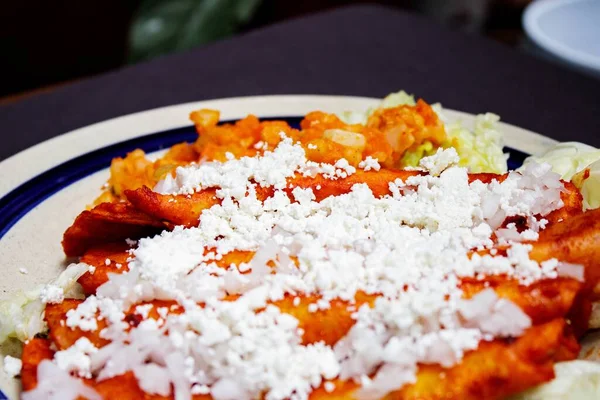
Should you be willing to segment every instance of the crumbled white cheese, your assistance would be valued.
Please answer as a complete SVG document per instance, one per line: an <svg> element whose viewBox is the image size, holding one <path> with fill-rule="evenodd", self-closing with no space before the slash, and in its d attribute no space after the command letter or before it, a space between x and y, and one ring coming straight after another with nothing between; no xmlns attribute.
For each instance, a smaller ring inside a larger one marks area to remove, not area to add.
<svg viewBox="0 0 600 400"><path fill-rule="evenodd" d="M28 270L25 268L19 268L19 272L22 274L28 274Z"/></svg>
<svg viewBox="0 0 600 400"><path fill-rule="evenodd" d="M40 293L40 300L44 303L56 304L61 303L64 299L64 291L62 287L52 284L48 284L43 287Z"/></svg>
<svg viewBox="0 0 600 400"><path fill-rule="evenodd" d="M283 135L283 139L274 151L265 151L262 157L244 157L240 159L232 159L233 155L224 163L213 162L177 168L175 179L169 173L165 179L157 184L155 190L164 193L175 193L190 194L201 189L211 187L218 187L217 196L221 198L230 196L237 199L243 198L247 190L249 181L252 180L261 186L272 186L278 189L286 188L286 179L293 176L300 166L306 163L304 150L299 145L293 145L291 140Z"/></svg>
<svg viewBox="0 0 600 400"><path fill-rule="evenodd" d="M107 326L100 335L112 342L97 353L84 345L60 356L62 369L105 379L132 370L146 392L164 395L172 387L176 398L189 398L194 393L210 393L215 400L250 399L263 395L268 400L307 399L313 389L323 384L327 392L336 389L329 380L338 377L362 382L361 396L381 396L414 380L420 362L452 366L483 340L520 335L532 322L514 303L499 299L490 288L469 300L461 300L460 279L505 273L526 283L558 275L556 261L540 265L529 258L530 245L517 242L531 240L544 225L532 215L543 215L560 206L560 187L547 169L537 168L509 175L504 182L470 182L466 169L454 166L458 159L452 150L440 151L420 164L431 173L389 183L390 195L376 197L366 184L355 184L348 193L328 197L317 203L313 190L290 187L288 180L297 175L313 177L319 174L334 181L357 172L344 158L332 165L307 161L302 147L284 137L278 147L259 156L203 164L177 168L176 177L169 175L155 189L164 193L188 194L214 186L221 203L202 212L199 227L180 227L138 241L127 271L113 276L82 304L67 314L67 326L87 330L97 329L96 318L106 319ZM303 294L319 296L307 307L310 313L328 309L334 299L347 300L352 305L358 292L380 295L372 308L365 304L354 312L355 325L333 348L322 343L302 344L303 330L298 327L299 321L270 304L290 295L294 306L300 305ZM182 314L168 313L175 308L159 308L160 321L146 319L134 327L124 322L124 310L137 303L136 312L146 318L151 306L138 303L155 299L176 301L183 309ZM223 268L214 263L235 249L256 252L250 262ZM506 239L507 256L468 254L474 249L494 249L493 234ZM519 233L514 225L497 232L506 216L527 216L529 229ZM261 202L256 195L257 186L274 188L272 196ZM360 168L379 170L376 160L366 158ZM578 275L576 267L564 266L565 274Z"/></svg>
<svg viewBox="0 0 600 400"><path fill-rule="evenodd" d="M98 327L97 323L98 301L97 297L92 295L87 298L84 302L80 304L77 308L69 310L66 315L66 325L71 328L78 328L84 331L95 331Z"/></svg>
<svg viewBox="0 0 600 400"><path fill-rule="evenodd" d="M292 194L297 202L301 204L310 204L310 202L314 201L316 197L313 192L314 191L310 188L303 189L301 188L297 187L292 190Z"/></svg>
<svg viewBox="0 0 600 400"><path fill-rule="evenodd" d="M439 147L437 151L434 155L422 158L419 163L419 166L429 172L431 175L436 176L440 175L443 171L452 166L458 165L460 158L457 153L456 149L452 148L444 149Z"/></svg>
<svg viewBox="0 0 600 400"><path fill-rule="evenodd" d="M76 341L74 345L65 350L57 351L54 355L54 359L58 367L67 372L73 372L82 377L87 378L91 378L91 356L99 350L85 337L81 337Z"/></svg>
<svg viewBox="0 0 600 400"><path fill-rule="evenodd" d="M372 156L367 156L365 159L358 164L358 167L364 170L365 171L371 171L369 170L379 171L381 167L377 159L370 157Z"/></svg>
<svg viewBox="0 0 600 400"><path fill-rule="evenodd" d="M348 161L346 159L342 158L335 163L334 166L336 169L336 176L343 178L344 178L353 174L356 172L356 168L350 165Z"/></svg>
<svg viewBox="0 0 600 400"><path fill-rule="evenodd" d="M324 383L324 388L326 392L330 393L334 391L335 389L335 383L329 381Z"/></svg>
<svg viewBox="0 0 600 400"><path fill-rule="evenodd" d="M143 304L145 305L140 305L136 306L135 310L137 314L141 315L144 319L147 319L150 311L152 310L153 306L152 304Z"/></svg>

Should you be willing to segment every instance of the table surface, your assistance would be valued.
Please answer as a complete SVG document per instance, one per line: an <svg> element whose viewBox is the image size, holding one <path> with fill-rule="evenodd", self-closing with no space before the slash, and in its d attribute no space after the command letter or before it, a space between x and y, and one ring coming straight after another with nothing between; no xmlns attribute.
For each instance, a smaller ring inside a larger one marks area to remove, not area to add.
<svg viewBox="0 0 600 400"><path fill-rule="evenodd" d="M0 160L37 143L68 131L113 117L162 106L198 100L249 95L280 94L331 94L381 97L390 92L403 89L431 102L440 102L446 107L472 113L491 111L500 115L505 121L563 141L580 141L600 147L600 82L531 57L505 46L480 37L450 30L420 16L379 6L354 6L285 22L187 52L164 57L85 80L24 100L0 107L3 144L0 148Z"/></svg>

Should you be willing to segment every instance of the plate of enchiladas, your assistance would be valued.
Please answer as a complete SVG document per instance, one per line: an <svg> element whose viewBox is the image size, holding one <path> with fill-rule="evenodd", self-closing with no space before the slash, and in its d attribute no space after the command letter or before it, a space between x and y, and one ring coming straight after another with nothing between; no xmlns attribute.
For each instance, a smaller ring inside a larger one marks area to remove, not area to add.
<svg viewBox="0 0 600 400"><path fill-rule="evenodd" d="M116 118L71 132L32 147L0 163L0 246L2 278L0 296L1 388L6 399L55 399L295 400L314 399L590 399L600 393L600 150L581 143L563 143L502 122L494 113L476 115L454 111L401 91L380 99L334 96L266 96L212 100L172 106Z"/></svg>

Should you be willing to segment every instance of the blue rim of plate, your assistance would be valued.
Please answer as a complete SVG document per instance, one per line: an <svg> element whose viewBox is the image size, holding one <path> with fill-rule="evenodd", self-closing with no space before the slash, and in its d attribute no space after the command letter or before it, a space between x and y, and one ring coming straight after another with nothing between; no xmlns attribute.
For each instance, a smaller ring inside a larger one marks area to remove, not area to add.
<svg viewBox="0 0 600 400"><path fill-rule="evenodd" d="M129 152L139 148L148 153L166 149L177 143L196 141L197 133L194 126L189 126L168 130L138 137L110 145L81 155L56 166L40 174L17 187L0 199L0 239L27 213L46 199L68 186L88 176L109 166L113 158L123 156ZM510 170L520 167L529 154L507 147L503 150L509 154L508 165ZM275 117L273 118L260 118L264 120L285 120L290 126L298 128L303 117ZM235 121L226 121L223 123L229 123ZM0 391L0 400L2 395Z"/></svg>

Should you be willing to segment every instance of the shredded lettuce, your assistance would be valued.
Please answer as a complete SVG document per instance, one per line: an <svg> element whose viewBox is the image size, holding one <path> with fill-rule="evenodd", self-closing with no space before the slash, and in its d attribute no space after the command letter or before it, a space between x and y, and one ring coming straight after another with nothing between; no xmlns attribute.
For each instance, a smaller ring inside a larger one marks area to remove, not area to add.
<svg viewBox="0 0 600 400"><path fill-rule="evenodd" d="M435 147L430 141L425 141L415 149L406 151L401 160L401 164L404 166L416 167L419 166L419 163L422 158L435 154L437 149Z"/></svg>
<svg viewBox="0 0 600 400"><path fill-rule="evenodd" d="M45 329L45 325L43 319L44 304L39 297L44 285L40 285L32 290L19 292L10 299L0 302L0 343L3 343L10 338L15 338L21 341L28 340ZM88 270L87 264L71 264L50 284L62 287L66 296L77 296L76 280Z"/></svg>
<svg viewBox="0 0 600 400"><path fill-rule="evenodd" d="M575 142L564 142L556 145L542 154L528 157L524 162L524 166L532 162L543 163L547 163L551 165L553 171L561 175L561 178L565 180L571 180L580 190L584 200L584 209L592 209L600 207L600 150L586 144Z"/></svg>
<svg viewBox="0 0 600 400"><path fill-rule="evenodd" d="M0 302L0 343L4 343L8 338L16 338L21 341L27 340L44 329L44 323L42 317L44 305L39 298L41 288L38 288L24 292L20 292L15 295L9 300Z"/></svg>
<svg viewBox="0 0 600 400"><path fill-rule="evenodd" d="M441 146L446 148L451 147L455 148L460 158L459 166L468 167L470 172L476 173L485 172L497 173L501 174L507 172L507 156L503 152L503 140L501 132L498 129L499 116L491 113L476 115L474 128L472 131L464 127L461 122L457 122L446 124L447 140Z"/></svg>
<svg viewBox="0 0 600 400"><path fill-rule="evenodd" d="M379 106L379 108L391 108L396 107L402 105L408 105L412 106L416 105L416 102L414 96L409 94L402 90L398 92L388 94L382 101Z"/></svg>
<svg viewBox="0 0 600 400"><path fill-rule="evenodd" d="M561 179L570 180L577 173L581 171L594 162L600 159L600 150L586 144L575 142L564 142L556 145L551 148L544 153L528 157L523 164L526 165L531 162L544 163L549 163L552 167L553 171L561 175Z"/></svg>
<svg viewBox="0 0 600 400"><path fill-rule="evenodd" d="M361 124L363 125L367 123L368 116L369 114L365 112L357 111L345 111L336 115L346 124L352 125L355 124Z"/></svg>
<svg viewBox="0 0 600 400"><path fill-rule="evenodd" d="M554 380L511 397L510 400L583 400L598 398L600 392L600 363L596 362L579 360L557 363L554 368L556 376Z"/></svg>
<svg viewBox="0 0 600 400"><path fill-rule="evenodd" d="M444 124L447 138L441 147L446 148L455 147L460 159L459 166L466 167L473 173L486 172L501 174L507 172L507 155L503 153L503 136L499 129L500 116L490 113L476 115L473 129L469 129L463 125L462 121L451 121L445 114L441 105L437 103L432 105L433 109ZM410 161L419 156L418 152L414 156L410 154L405 155ZM422 155L427 156L435 152L435 148Z"/></svg>
<svg viewBox="0 0 600 400"><path fill-rule="evenodd" d="M588 166L583 170L574 175L571 180L580 190L583 197L583 202L584 210L600 208L600 160L598 160Z"/></svg>

